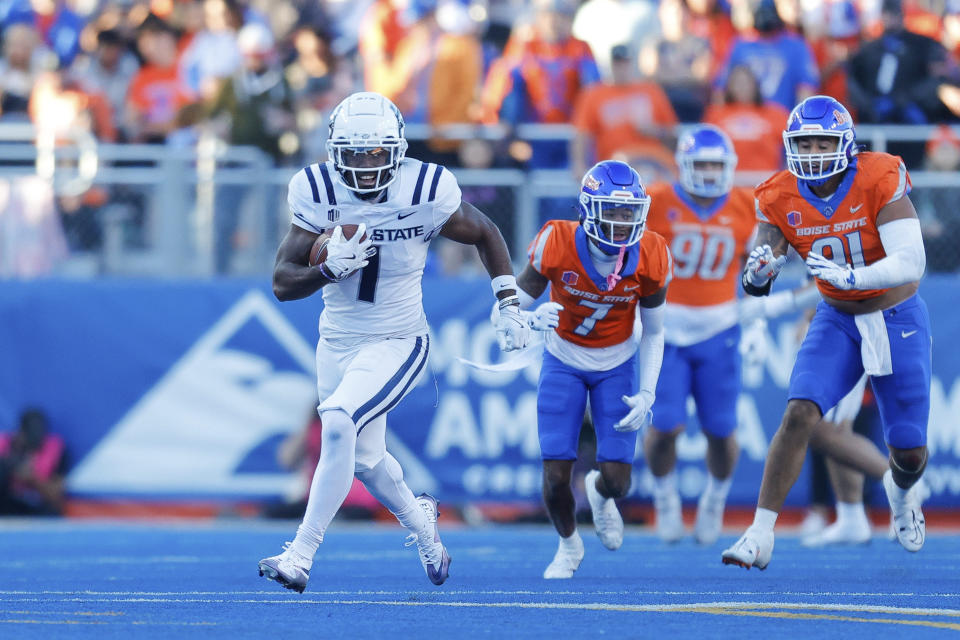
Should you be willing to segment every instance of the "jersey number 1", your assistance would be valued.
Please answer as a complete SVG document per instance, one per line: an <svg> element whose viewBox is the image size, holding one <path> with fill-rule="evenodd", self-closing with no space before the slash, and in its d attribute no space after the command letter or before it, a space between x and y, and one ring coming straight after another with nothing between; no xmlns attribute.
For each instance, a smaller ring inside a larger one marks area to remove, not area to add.
<svg viewBox="0 0 960 640"><path fill-rule="evenodd" d="M368 258L368 263L361 271L361 276L358 288L357 297L358 301L370 303L374 303L377 282L379 277L380 261L380 255L379 248L375 246L377 250L373 255Z"/></svg>

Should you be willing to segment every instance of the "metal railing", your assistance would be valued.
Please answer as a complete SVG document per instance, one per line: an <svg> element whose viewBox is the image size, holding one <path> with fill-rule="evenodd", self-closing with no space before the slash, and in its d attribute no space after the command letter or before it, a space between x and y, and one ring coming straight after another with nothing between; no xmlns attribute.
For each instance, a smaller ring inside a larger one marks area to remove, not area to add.
<svg viewBox="0 0 960 640"><path fill-rule="evenodd" d="M195 277L215 274L215 246L218 242L215 215L220 188L227 185L244 186L247 195L234 215L246 218L240 226L241 246L235 253L229 273L246 275L270 273L278 241L289 222L284 188L298 167L275 167L268 156L253 147L229 147L211 137L202 137L197 147L184 149L161 145L98 144L89 134L77 133L66 139L39 135L30 124L0 124L0 180L14 181L20 176L40 176L56 199L76 197L97 186L108 191L107 201L90 214L99 237L94 247L74 248L56 271L80 276L111 275L145 275L167 277ZM573 210L550 210L549 203L569 198L571 205L577 190L576 178L567 170L475 169L451 168L465 191L487 189L492 192L481 207L500 225L516 259L522 260L527 244L546 217L569 217ZM413 140L439 137L455 139L478 138L497 140L509 135L528 140L569 140L574 129L567 125L521 125L512 132L503 126L454 125L435 130L423 125L408 125L407 136ZM925 141L933 134L934 126L858 126L858 140L877 150L885 150L889 142ZM960 189L960 175L955 173L914 171L911 175L915 187ZM141 210L132 210L130 204L119 204L113 196L119 191L135 194ZM738 174L741 184L753 184L765 176ZM0 202L0 234L11 233L10 225L3 225L4 205ZM0 245L14 251L18 245L8 239ZM3 260L0 255L0 277L14 275L2 271ZM952 128L960 137L960 127Z"/></svg>

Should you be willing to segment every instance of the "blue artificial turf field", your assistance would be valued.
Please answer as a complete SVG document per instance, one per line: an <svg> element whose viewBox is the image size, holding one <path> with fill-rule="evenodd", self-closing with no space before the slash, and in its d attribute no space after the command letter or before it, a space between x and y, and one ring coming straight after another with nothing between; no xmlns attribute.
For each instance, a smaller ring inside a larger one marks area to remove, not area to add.
<svg viewBox="0 0 960 640"><path fill-rule="evenodd" d="M602 548L590 525L581 525L587 555L573 580L547 582L540 577L555 550L556 536L548 526L497 526L441 530L453 560L450 580L440 588L428 583L413 548L403 548L404 531L398 526L334 523L316 559L307 591L301 595L257 577L257 559L277 553L294 532L297 523L248 521L177 524L10 520L0 522L0 638L275 638L548 638L556 640L602 636L617 638L812 638L936 637L957 635L960 630L960 537L930 534L922 552L912 555L879 535L868 546L814 551L800 547L795 536L780 533L770 568L763 572L721 565L719 552L734 540L731 530L715 547L702 548L689 541L666 547L645 529L629 529L623 547L614 553Z"/></svg>

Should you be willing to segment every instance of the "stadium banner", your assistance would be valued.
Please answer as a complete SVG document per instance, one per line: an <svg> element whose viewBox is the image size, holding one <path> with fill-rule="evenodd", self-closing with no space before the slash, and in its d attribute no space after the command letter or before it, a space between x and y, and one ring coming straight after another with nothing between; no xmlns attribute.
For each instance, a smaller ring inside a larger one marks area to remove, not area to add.
<svg viewBox="0 0 960 640"><path fill-rule="evenodd" d="M289 434L304 427L317 402L314 379L319 295L301 301L277 303L267 282L227 279L200 281L128 280L0 282L0 431L14 429L20 410L37 405L50 415L52 428L66 439L72 466L67 484L74 495L90 497L274 499L294 489L297 474L278 467L277 446ZM424 304L432 329L430 369L389 418L388 447L402 464L412 489L433 492L446 501L539 501L541 480L536 421L537 363L520 370L483 370L466 365L461 359L482 363L503 362L488 315L493 300L486 279L424 278ZM960 358L960 317L953 306L960 292L955 276L928 276L920 287L933 319L934 353L927 479L933 491L929 504L960 506ZM798 345L797 316L768 323L766 361L743 371L745 389L738 400L740 459L730 497L731 504L755 504L766 450L783 412L789 375ZM680 492L693 500L703 487L705 440L697 429L691 404L691 426L678 442ZM651 492L639 447L631 496L645 500ZM788 504L805 505L809 494L806 470L788 498ZM874 502L882 505L883 493L874 491Z"/></svg>

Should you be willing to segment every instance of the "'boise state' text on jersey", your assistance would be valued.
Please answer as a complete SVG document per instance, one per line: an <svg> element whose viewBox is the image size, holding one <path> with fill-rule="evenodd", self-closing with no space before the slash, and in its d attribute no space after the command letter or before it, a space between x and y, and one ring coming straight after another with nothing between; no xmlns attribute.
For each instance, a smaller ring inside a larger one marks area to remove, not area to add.
<svg viewBox="0 0 960 640"><path fill-rule="evenodd" d="M339 282L322 288L324 307L319 323L320 335L328 339L386 338L424 335L427 331L427 321L423 310L421 281L429 243L461 204L461 192L455 177L441 166L405 158L399 166L397 179L388 187L385 200L376 203L366 202L340 183L331 162L313 164L298 172L289 183L288 198L293 224L315 233L329 232L338 225L364 223L377 251L367 266Z"/></svg>

